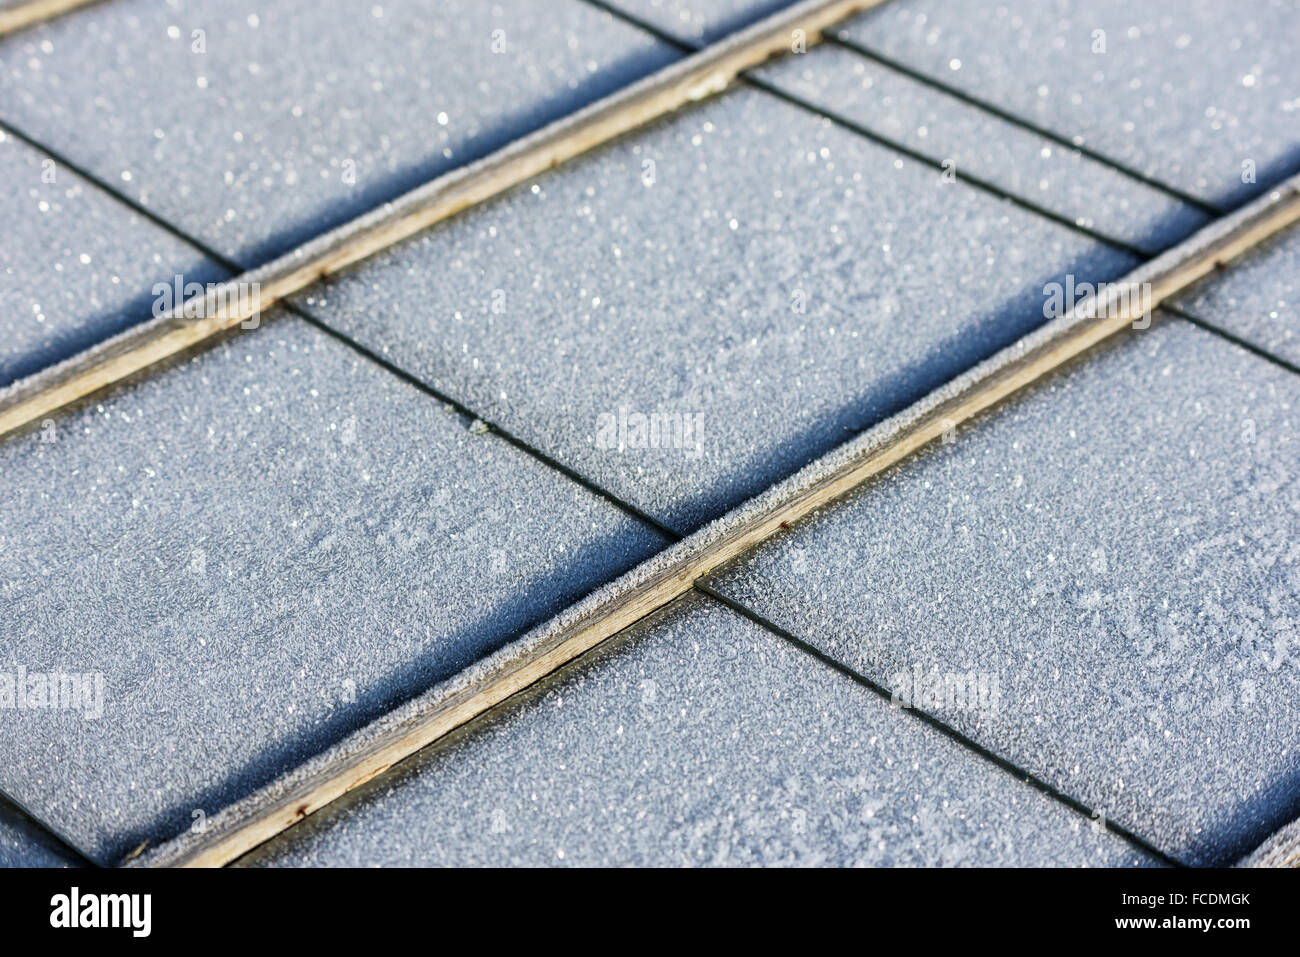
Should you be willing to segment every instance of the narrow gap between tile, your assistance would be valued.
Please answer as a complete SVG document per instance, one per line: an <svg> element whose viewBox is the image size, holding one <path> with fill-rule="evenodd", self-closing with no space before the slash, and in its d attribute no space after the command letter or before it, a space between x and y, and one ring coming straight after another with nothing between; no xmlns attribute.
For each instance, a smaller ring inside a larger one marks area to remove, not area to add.
<svg viewBox="0 0 1300 957"><path fill-rule="evenodd" d="M852 39L841 30L826 33L823 41L848 50L884 68L895 72L931 89L954 98L967 105L1033 134L1053 142L1124 175L1137 182L1159 191L1205 214L1216 217L1228 213L1230 209L1211 204L1160 180L1143 173L1072 139L1010 112L958 88L946 84L924 73L871 49Z"/></svg>
<svg viewBox="0 0 1300 957"><path fill-rule="evenodd" d="M1100 815L1091 808L987 748L925 711L917 708L907 708L907 712L959 745L1087 819L1092 824L1103 828L1126 840L1137 848L1170 866L1181 867L1187 866L1121 824ZM887 702L894 702L893 693L887 688L825 653L739 602L714 589L701 580L693 585L697 591L722 604L788 642L810 656L869 690Z"/></svg>
<svg viewBox="0 0 1300 957"><path fill-rule="evenodd" d="M1160 308L1206 331L1216 335L1289 372L1300 375L1300 367L1286 359L1275 355L1261 347L1242 338L1211 322L1171 304L1162 304Z"/></svg>

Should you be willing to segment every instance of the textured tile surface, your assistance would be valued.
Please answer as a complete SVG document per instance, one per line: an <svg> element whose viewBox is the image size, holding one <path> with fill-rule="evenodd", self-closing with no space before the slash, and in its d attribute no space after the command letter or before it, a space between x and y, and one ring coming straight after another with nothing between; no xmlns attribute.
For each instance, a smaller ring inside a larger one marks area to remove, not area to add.
<svg viewBox="0 0 1300 957"><path fill-rule="evenodd" d="M625 84L680 56L676 51L582 2L535 3L530 0L395 0L322 6L313 0L292 0L253 7L241 0L159 3L149 0L122 0L94 6L0 42L0 115L122 187L166 218L247 268Z"/></svg>
<svg viewBox="0 0 1300 957"><path fill-rule="evenodd" d="M806 55L786 58L758 75L783 90L945 165L955 177L970 175L1115 240L1152 254L1186 236L1209 220L1205 214L1155 188L938 91L842 47L829 45L811 49Z"/></svg>
<svg viewBox="0 0 1300 957"><path fill-rule="evenodd" d="M548 682L544 690L334 810L323 812L274 842L249 862L267 865L1010 865L1014 864L1115 865L1150 862L1132 846L1024 784L757 625L707 599L687 599L640 627L613 649Z"/></svg>
<svg viewBox="0 0 1300 957"><path fill-rule="evenodd" d="M1095 357L806 524L721 577L714 586L896 692L971 676L1001 691L997 709L973 707L970 693L943 695L931 710L996 752L1188 862L1228 864L1300 812L1300 667L1300 490L1294 469L1300 447L1300 379L1181 320L1172 320Z"/></svg>
<svg viewBox="0 0 1300 957"><path fill-rule="evenodd" d="M64 359L152 315L155 282L171 284L178 273L188 281L203 283L223 278L225 273L185 244L35 149L0 131L0 223L4 223L0 251L0 387Z"/></svg>
<svg viewBox="0 0 1300 957"><path fill-rule="evenodd" d="M319 317L682 532L716 516L1043 322L1043 284L1067 272L1096 279L1122 275L1132 259L964 184L941 184L937 173L762 92L742 88L573 163L382 255L302 299ZM693 434L655 439L637 431L636 415L676 416Z"/></svg>
<svg viewBox="0 0 1300 957"><path fill-rule="evenodd" d="M7 801L0 797L0 869L26 867L70 867L79 865L80 860L47 835Z"/></svg>
<svg viewBox="0 0 1300 957"><path fill-rule="evenodd" d="M6 492L0 503L0 674L102 674L102 717L91 707L0 711L0 786L103 860L117 859L145 838L163 839L306 757L399 699L462 667L664 545L618 510L492 434L479 434L469 422L296 318L284 317L41 430L0 444Z"/></svg>
<svg viewBox="0 0 1300 957"><path fill-rule="evenodd" d="M1246 257L1235 260L1230 269L1214 273L1195 288L1175 301L1174 305L1294 365L1300 365L1300 229L1293 228Z"/></svg>
<svg viewBox="0 0 1300 957"><path fill-rule="evenodd" d="M1289 0L1150 0L1136 5L1128 0L984 0L956 5L936 0L896 0L849 22L844 32L874 50L1067 137L1074 138L1116 160L1213 204L1235 205L1300 166L1300 63L1282 38L1300 35L1300 7ZM1257 183L1243 182L1243 163L1252 162Z"/></svg>
<svg viewBox="0 0 1300 957"><path fill-rule="evenodd" d="M1164 192L920 82L844 47L829 43L809 49L804 56L788 56L754 73L763 81L892 142L899 143L947 167L957 176L969 175L1127 245L1151 254L1188 235L1208 219L1203 213ZM690 45L709 42L783 6L766 0L618 0L618 8Z"/></svg>

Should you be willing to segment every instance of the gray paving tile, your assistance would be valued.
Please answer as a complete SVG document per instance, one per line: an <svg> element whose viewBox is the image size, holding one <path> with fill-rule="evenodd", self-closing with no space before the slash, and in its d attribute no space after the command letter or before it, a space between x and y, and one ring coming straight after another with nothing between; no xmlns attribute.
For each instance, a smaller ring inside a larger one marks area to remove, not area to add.
<svg viewBox="0 0 1300 957"><path fill-rule="evenodd" d="M51 838L6 800L0 796L0 869L38 867L46 868L79 866L80 860L57 841Z"/></svg>
<svg viewBox="0 0 1300 957"><path fill-rule="evenodd" d="M1229 5L1213 0L1151 0L1137 5L1126 0L980 0L958 6L933 0L896 0L849 22L845 33L875 51L1092 148L1117 161L1212 204L1236 205L1300 166L1297 114L1300 109L1300 64L1280 37L1294 37L1300 29L1300 8L1285 0L1240 0ZM1247 162L1253 164L1255 183L1242 181Z"/></svg>
<svg viewBox="0 0 1300 957"><path fill-rule="evenodd" d="M1228 864L1300 812L1300 716L1293 705L1300 691L1300 490L1294 470L1300 438L1300 378L1181 320L1171 320L1097 355L795 530L720 576L713 586L897 693L920 688L922 704L985 746L1190 864Z"/></svg>
<svg viewBox="0 0 1300 957"><path fill-rule="evenodd" d="M968 105L839 46L822 46L798 57L790 57L759 73L760 78L818 107L830 111L944 165L957 177L969 175L1076 223L1151 255L1187 236L1210 218L1194 208L1121 172Z"/></svg>
<svg viewBox="0 0 1300 957"><path fill-rule="evenodd" d="M1300 365L1300 230L1292 229L1245 257L1234 262L1230 269L1215 273L1186 294L1175 300L1174 305L1293 365Z"/></svg>
<svg viewBox="0 0 1300 957"><path fill-rule="evenodd" d="M388 373L297 318L285 316L26 436L0 444L5 490L0 510L0 705L7 674L11 699L0 723L0 786L103 861L118 859L142 840L166 838L309 756L399 700L468 664L665 545L618 509ZM22 681L32 699L55 673L89 677L89 684L67 685L60 708L20 708L12 687Z"/></svg>
<svg viewBox="0 0 1300 957"><path fill-rule="evenodd" d="M204 283L224 278L224 272L181 241L33 148L0 131L0 220L5 224L0 248L0 387L62 360L152 315L155 282L171 284L179 273L188 281Z"/></svg>
<svg viewBox="0 0 1300 957"><path fill-rule="evenodd" d="M679 56L678 52L589 5L571 0L542 5L524 0L407 0L323 7L312 0L290 0L253 9L241 0L114 0L0 41L0 115L126 190L167 219L247 268L611 91Z"/></svg>
<svg viewBox="0 0 1300 957"><path fill-rule="evenodd" d="M974 754L764 629L707 599L691 598L656 616L611 650L550 681L522 703L417 761L413 766L288 832L246 862L265 866L434 865L1122 865L1152 862L1134 847Z"/></svg>
<svg viewBox="0 0 1300 957"><path fill-rule="evenodd" d="M954 175L972 177L1151 255L1187 235L1208 221L1205 214L1158 189L1004 120L838 45L824 44L754 72L761 81L949 167ZM760 0L619 0L616 7L690 44L709 42L783 5Z"/></svg>
<svg viewBox="0 0 1300 957"><path fill-rule="evenodd" d="M964 184L942 184L937 172L764 93L742 88L572 163L396 248L298 300L335 327L681 532L715 517L1043 322L1043 284L1067 272L1099 279L1122 275L1133 259ZM646 415L674 416L697 433L653 440L635 430Z"/></svg>

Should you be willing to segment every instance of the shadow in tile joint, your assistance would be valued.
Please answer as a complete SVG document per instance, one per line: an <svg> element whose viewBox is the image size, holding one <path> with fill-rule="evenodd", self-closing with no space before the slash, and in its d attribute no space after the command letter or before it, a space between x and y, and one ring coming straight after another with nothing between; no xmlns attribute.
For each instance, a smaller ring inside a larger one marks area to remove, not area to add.
<svg viewBox="0 0 1300 957"><path fill-rule="evenodd" d="M960 89L943 83L931 76L877 52L852 39L841 30L826 34L824 42L838 46L931 89L1092 160L1181 202L1209 216L1218 217L1232 210L1206 202L1167 183L1132 168L1085 145L1074 142L1068 137L1041 126ZM1261 187L1260 192L1266 191L1266 185ZM1278 182L1287 177L1280 176Z"/></svg>
<svg viewBox="0 0 1300 957"><path fill-rule="evenodd" d="M0 806L6 807L22 821L41 834L49 843L57 845L69 855L76 858L81 866L95 869L100 865L89 855L56 828L35 815L21 802L0 787Z"/></svg>
<svg viewBox="0 0 1300 957"><path fill-rule="evenodd" d="M1006 122L1056 143L1143 184L1166 194L1205 214L1216 217L1229 213L1280 184L1300 170L1300 150L1292 151L1292 155L1276 158L1261 174L1255 190L1236 205L1214 204L1198 198L1170 184L1141 172L1107 155L1017 115L869 48L838 30L827 34L824 41L849 50L883 67L894 71L936 91L950 96Z"/></svg>
<svg viewBox="0 0 1300 957"><path fill-rule="evenodd" d="M920 708L908 708L907 712L961 746L1084 817L1092 824L1112 832L1163 863L1176 867L1186 867L1183 863L1124 826L1107 817L1102 817L1086 805L983 746ZM887 702L894 700L892 691L830 656L744 605L717 591L702 581L696 581L694 588L740 614L788 642L800 650L871 691Z"/></svg>

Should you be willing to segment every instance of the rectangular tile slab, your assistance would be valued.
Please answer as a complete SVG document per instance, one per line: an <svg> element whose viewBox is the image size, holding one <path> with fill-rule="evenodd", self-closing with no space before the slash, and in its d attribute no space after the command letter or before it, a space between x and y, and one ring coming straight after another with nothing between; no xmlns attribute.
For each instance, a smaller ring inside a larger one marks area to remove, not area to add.
<svg viewBox="0 0 1300 957"><path fill-rule="evenodd" d="M155 843L191 826L403 699L462 668L661 548L666 542L617 508L295 317L283 316L40 429L0 444L0 623L0 786L103 863L117 861L146 839Z"/></svg>
<svg viewBox="0 0 1300 957"><path fill-rule="evenodd" d="M1153 862L1133 846L916 720L787 642L708 598L686 598L618 639L615 646L548 681L522 701L285 833L243 862L262 866L549 865L723 866L768 865L1127 865Z"/></svg>
<svg viewBox="0 0 1300 957"><path fill-rule="evenodd" d="M983 745L1190 864L1229 864L1300 813L1300 669L1300 490L1295 469L1300 443L1300 378L1181 320L1169 320L1101 352L923 454L719 575L712 585L842 662L945 720Z"/></svg>

